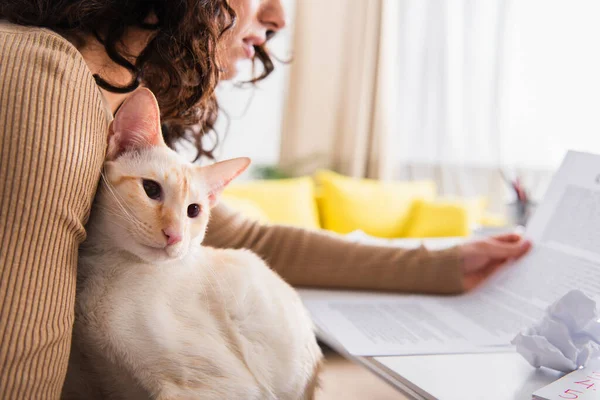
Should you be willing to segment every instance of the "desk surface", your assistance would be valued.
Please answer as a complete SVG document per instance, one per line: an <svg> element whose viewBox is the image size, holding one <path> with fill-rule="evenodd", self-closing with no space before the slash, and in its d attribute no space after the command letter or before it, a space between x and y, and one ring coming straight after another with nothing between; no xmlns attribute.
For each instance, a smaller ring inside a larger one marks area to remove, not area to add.
<svg viewBox="0 0 600 400"><path fill-rule="evenodd" d="M381 357L366 357L363 361L372 370L402 391L417 399L431 399L454 400L464 399L507 400L530 400L533 392L561 377L560 373L545 369L534 369L517 353L479 353L473 354L411 356Z"/></svg>
<svg viewBox="0 0 600 400"><path fill-rule="evenodd" d="M411 400L406 396L365 368L349 360L344 358L331 350L325 349L325 363L319 377L319 388L315 400L389 400Z"/></svg>
<svg viewBox="0 0 600 400"><path fill-rule="evenodd" d="M532 367L518 353L487 353L376 357L364 357L350 355L337 343L321 333L320 338L341 355L367 368L411 399L422 400L497 400L531 400L532 393L560 378L562 373L544 368L538 369Z"/></svg>

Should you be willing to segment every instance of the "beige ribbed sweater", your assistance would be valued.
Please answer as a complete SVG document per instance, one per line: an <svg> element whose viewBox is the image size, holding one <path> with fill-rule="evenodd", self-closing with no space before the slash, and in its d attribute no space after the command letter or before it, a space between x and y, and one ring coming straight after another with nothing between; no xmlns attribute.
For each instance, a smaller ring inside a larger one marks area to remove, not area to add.
<svg viewBox="0 0 600 400"><path fill-rule="evenodd" d="M85 237L84 225L88 216L99 177L106 146L107 127L110 119L91 73L79 52L66 40L48 30L20 27L0 21L0 338L0 399L47 399L59 397L67 366L74 309L78 246ZM284 279L295 285L451 293L462 291L458 251L454 249L438 252L370 247L348 243L333 235L280 226L264 226L247 220L221 207L216 207L209 227L205 243L216 247L250 248L265 258Z"/></svg>

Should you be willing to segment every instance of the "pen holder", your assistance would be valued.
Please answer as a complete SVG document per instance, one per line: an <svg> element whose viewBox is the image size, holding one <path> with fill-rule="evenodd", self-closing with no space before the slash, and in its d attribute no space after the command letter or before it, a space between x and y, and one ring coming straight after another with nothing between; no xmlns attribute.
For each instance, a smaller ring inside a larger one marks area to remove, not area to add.
<svg viewBox="0 0 600 400"><path fill-rule="evenodd" d="M516 226L526 226L528 220L533 213L535 209L536 204L530 201L524 202L520 202L512 202L507 205L507 215L511 223Z"/></svg>

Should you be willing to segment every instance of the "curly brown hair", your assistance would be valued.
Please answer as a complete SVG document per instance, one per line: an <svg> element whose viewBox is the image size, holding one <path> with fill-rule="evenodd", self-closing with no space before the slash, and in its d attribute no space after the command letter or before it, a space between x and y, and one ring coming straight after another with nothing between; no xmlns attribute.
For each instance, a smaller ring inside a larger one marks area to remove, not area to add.
<svg viewBox="0 0 600 400"><path fill-rule="evenodd" d="M123 93L134 91L141 82L155 93L160 107L165 141L170 147L182 139L190 141L197 148L197 159L203 156L213 158L213 152L218 142L216 134L210 149L203 146L203 137L213 131L219 109L214 91L220 75L216 57L217 44L222 35L234 25L236 20L235 13L226 0L2 0L0 4L0 17L14 23L48 28L78 43L91 33L102 43L109 57L116 63L128 69L132 75L132 82L123 86L115 85L105 78L98 75L94 76L98 85L108 91ZM130 57L121 50L119 44L127 29L134 26L153 31L151 39L132 64ZM250 82L255 82L264 78L275 69L265 45L255 47L256 53L254 61L262 66L259 75ZM151 15L156 23L147 23Z"/></svg>

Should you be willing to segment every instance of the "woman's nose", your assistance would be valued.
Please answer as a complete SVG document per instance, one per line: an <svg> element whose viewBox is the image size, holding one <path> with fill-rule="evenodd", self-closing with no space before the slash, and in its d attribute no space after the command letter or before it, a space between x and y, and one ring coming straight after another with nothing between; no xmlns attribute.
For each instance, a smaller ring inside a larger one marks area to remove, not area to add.
<svg viewBox="0 0 600 400"><path fill-rule="evenodd" d="M276 32L284 28L286 24L285 17L285 11L281 0L264 0L261 6L261 10L259 15L259 19L262 24L269 30Z"/></svg>

